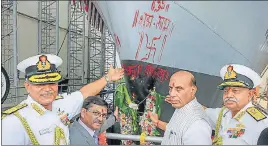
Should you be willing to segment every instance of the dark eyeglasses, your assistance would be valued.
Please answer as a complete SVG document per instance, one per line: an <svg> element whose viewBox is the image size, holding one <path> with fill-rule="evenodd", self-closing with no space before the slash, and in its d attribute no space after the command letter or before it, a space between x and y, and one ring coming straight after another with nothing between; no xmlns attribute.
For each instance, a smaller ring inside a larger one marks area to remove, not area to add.
<svg viewBox="0 0 268 146"><path fill-rule="evenodd" d="M107 114L101 114L100 112L88 109L87 111L93 113L94 116L98 117L102 116L103 119L106 119L107 118Z"/></svg>

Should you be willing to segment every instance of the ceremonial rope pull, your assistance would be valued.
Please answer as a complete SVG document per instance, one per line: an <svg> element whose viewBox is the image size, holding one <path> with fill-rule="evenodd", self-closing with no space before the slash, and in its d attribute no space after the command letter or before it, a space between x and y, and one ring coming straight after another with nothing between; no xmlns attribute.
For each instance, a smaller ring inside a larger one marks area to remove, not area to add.
<svg viewBox="0 0 268 146"><path fill-rule="evenodd" d="M222 145L223 143L222 137L220 135L219 137L219 132L220 128L223 115L223 111L225 110L225 107L223 107L220 112L219 115L218 119L217 120L216 126L214 140L213 138L213 143L211 144L216 145Z"/></svg>
<svg viewBox="0 0 268 146"><path fill-rule="evenodd" d="M65 135L63 129L57 126L55 129L54 138L54 145L60 145L60 141L63 140L65 144L66 145L67 145L66 138L65 140Z"/></svg>
<svg viewBox="0 0 268 146"><path fill-rule="evenodd" d="M140 144L142 145L146 144L145 143L146 134L143 132L142 131L140 138Z"/></svg>

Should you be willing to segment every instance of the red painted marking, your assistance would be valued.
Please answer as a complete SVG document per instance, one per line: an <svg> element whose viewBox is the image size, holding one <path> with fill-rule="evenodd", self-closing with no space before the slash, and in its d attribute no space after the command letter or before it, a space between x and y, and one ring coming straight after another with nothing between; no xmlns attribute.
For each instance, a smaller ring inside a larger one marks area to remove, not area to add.
<svg viewBox="0 0 268 146"><path fill-rule="evenodd" d="M169 77L170 73L166 70L161 68L154 68L151 64L147 64L149 65L146 65L144 72L145 76L150 77L152 76L153 78L157 79L161 82L162 82L169 79Z"/></svg>
<svg viewBox="0 0 268 146"><path fill-rule="evenodd" d="M148 34L145 34L146 38L146 48L149 50L145 56L140 59L141 61L148 60L150 58L152 58L153 63L155 61L154 56L155 58L155 54L157 50L157 48L155 44L155 40L156 41L161 39L161 35L158 37L153 37L151 41L149 43ZM144 34L142 31L141 35L140 40L136 53L135 59L139 60L139 55L142 47L141 47L143 43ZM163 38L162 46L161 47L158 57L158 62L162 61L161 60L162 54L163 54L163 50L164 50L168 35L166 34Z"/></svg>
<svg viewBox="0 0 268 146"><path fill-rule="evenodd" d="M144 18L145 16L144 21L143 27L147 27L150 28L153 20L154 16L145 12L144 15L145 15Z"/></svg>
<svg viewBox="0 0 268 146"><path fill-rule="evenodd" d="M145 76L152 76L155 70L155 69L151 64L147 64L144 71Z"/></svg>
<svg viewBox="0 0 268 146"><path fill-rule="evenodd" d="M141 72L142 70L142 66L140 64L127 66L124 64L123 67L125 71L126 75L130 76L135 79Z"/></svg>
<svg viewBox="0 0 268 146"><path fill-rule="evenodd" d="M116 45L118 48L122 46L121 45L119 37L115 34L114 35L116 43Z"/></svg>
<svg viewBox="0 0 268 146"><path fill-rule="evenodd" d="M154 42L163 38L160 51L158 55L158 62L160 62L165 46L168 37L171 36L172 32L174 28L174 25L170 19L163 16L157 16L158 20L154 22L155 16L151 14L144 12L144 14L140 16L139 10L136 10L134 17L133 24L132 22L132 27L136 27L138 25L142 27L143 28L151 28L152 24L156 29L161 31L162 32L159 37L154 36L150 42L148 36L149 34L145 32L139 32L140 37L139 42L136 53L135 58L137 60L146 61L144 60L152 59L153 64L154 63L154 59L157 49L158 46L160 47L160 43L158 45ZM168 12L170 7L170 4L166 4L166 2L162 0L153 0L151 5L151 9L153 12L157 12L162 11ZM147 50L147 54L143 53L144 54L143 58L140 54L140 52L143 48ZM146 44L143 43L144 37L144 33L146 36ZM162 35L165 36L161 38ZM163 33L164 32L168 32L167 33Z"/></svg>
<svg viewBox="0 0 268 146"><path fill-rule="evenodd" d="M143 15L141 15L138 23L140 25L144 24L143 23L143 18L144 20Z"/></svg>
<svg viewBox="0 0 268 146"><path fill-rule="evenodd" d="M157 68L157 70L153 75L153 77L157 78L160 82L162 82L169 79L169 77L170 73L168 71L161 68Z"/></svg>
<svg viewBox="0 0 268 146"><path fill-rule="evenodd" d="M139 10L136 10L133 22L132 27L136 27L137 21L139 14Z"/></svg>
<svg viewBox="0 0 268 146"><path fill-rule="evenodd" d="M169 79L170 74L167 70L160 68L154 68L151 64L147 64L144 70L144 75L147 77L152 77L160 81L161 82L165 81ZM133 80L137 78L143 71L142 70L142 66L141 64L131 65L128 66L124 64L121 66L123 67L125 71L125 75L130 76L131 80ZM133 94L134 98L136 95Z"/></svg>
<svg viewBox="0 0 268 146"><path fill-rule="evenodd" d="M142 31L140 34L140 40L137 51L136 50L136 54L135 58L138 59L140 48L141 50L142 41L143 43L144 33Z"/></svg>
<svg viewBox="0 0 268 146"><path fill-rule="evenodd" d="M161 60L162 54L165 47L167 37L169 36L165 35L163 41L160 52L158 58L158 62L162 61Z"/></svg>
<svg viewBox="0 0 268 146"><path fill-rule="evenodd" d="M165 4L163 0L153 0L151 7L151 9L153 12L157 12L161 10L164 10L165 8Z"/></svg>
<svg viewBox="0 0 268 146"><path fill-rule="evenodd" d="M170 23L172 21L167 18L162 16L159 16L159 20L156 25L156 29L158 29L162 31L167 31Z"/></svg>
<svg viewBox="0 0 268 146"><path fill-rule="evenodd" d="M139 25L143 27L147 27L150 28L152 23L153 23L153 18L155 17L151 14L145 12L144 15L139 15L139 10L136 10L134 17L133 23L132 24L132 28L137 26L137 22L138 24Z"/></svg>
<svg viewBox="0 0 268 146"><path fill-rule="evenodd" d="M152 60L154 63L154 60L156 49L154 42L155 41L160 39L161 38L161 34L159 37L153 37L153 40L152 38L151 43L148 43L148 36L146 33L146 40L147 38L146 42L147 40L146 47L148 50L149 48L149 53L145 54L147 55L141 59L141 61L148 60L152 55ZM153 53L153 54L150 53L154 52Z"/></svg>
<svg viewBox="0 0 268 146"><path fill-rule="evenodd" d="M84 0L85 7L84 8L85 11L88 12L89 6L89 0Z"/></svg>

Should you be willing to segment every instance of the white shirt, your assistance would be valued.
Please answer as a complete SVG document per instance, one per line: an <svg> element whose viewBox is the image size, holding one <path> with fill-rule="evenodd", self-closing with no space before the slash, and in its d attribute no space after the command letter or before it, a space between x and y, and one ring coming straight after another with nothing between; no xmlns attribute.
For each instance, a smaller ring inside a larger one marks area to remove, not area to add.
<svg viewBox="0 0 268 146"><path fill-rule="evenodd" d="M212 132L212 128L210 126L208 122L208 118L204 111L203 112L202 106L198 103L196 99L194 99L183 107L179 109L176 109L171 119L167 125L163 140L161 144L162 145L211 145L212 143L211 136Z"/></svg>
<svg viewBox="0 0 268 146"><path fill-rule="evenodd" d="M28 123L29 126L40 145L54 145L54 137L55 127L57 126L63 129L65 135L66 143L69 144L69 131L68 127L62 123L58 114L59 110L69 114L69 120L74 116L80 112L82 106L83 100L83 94L79 91L77 91L67 95L67 93L60 95L64 98L56 100L52 103L52 111L46 109L35 101L29 96L26 100L22 101L21 104L25 103L29 106L23 108L18 111L22 117L24 117ZM26 131L21 122L15 115L11 114L6 117L2 120L2 145L28 145L32 144L28 135ZM37 105L45 114L40 114L33 108L32 104ZM61 139L60 144L65 144L63 139L62 141Z"/></svg>
<svg viewBox="0 0 268 146"><path fill-rule="evenodd" d="M184 141L184 145L211 145L212 143L211 137L212 133L212 129L208 123L206 121L202 120L197 120L190 126L183 136L182 140Z"/></svg>
<svg viewBox="0 0 268 146"><path fill-rule="evenodd" d="M78 123L82 125L93 138L93 134L94 136L95 131L91 129L83 123L80 119L79 117L78 122Z"/></svg>
<svg viewBox="0 0 268 146"><path fill-rule="evenodd" d="M246 112L247 108L252 107L253 107L252 103L250 102L242 109L232 118L232 112L228 109L223 110L223 115L221 125L219 132L219 136L222 136L224 146L225 145L256 145L260 134L263 129L267 127L268 127L267 122L267 118L260 121L256 121L251 115ZM210 118L211 120L211 124L213 125L213 129L215 129L217 120L220 112L221 108L211 109L213 108L207 108L205 111ZM235 131L240 131L240 129L245 130L245 132L239 136L237 137L233 137L234 134L235 136ZM245 112L245 113L240 119L238 122L235 118L243 111ZM244 127L240 127L237 125L241 124L245 126Z"/></svg>

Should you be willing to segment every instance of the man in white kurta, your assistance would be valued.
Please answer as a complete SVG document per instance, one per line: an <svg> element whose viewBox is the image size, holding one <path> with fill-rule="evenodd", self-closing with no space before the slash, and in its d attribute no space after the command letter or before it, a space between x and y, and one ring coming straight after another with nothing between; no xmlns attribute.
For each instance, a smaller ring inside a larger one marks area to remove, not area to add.
<svg viewBox="0 0 268 146"><path fill-rule="evenodd" d="M198 103L196 99L195 99L180 109L176 109L171 119L168 124L167 123L166 129L162 143L162 145L210 145L212 144L211 137L212 130L208 122L208 118L206 117L205 113L199 111L202 111L202 106Z"/></svg>
<svg viewBox="0 0 268 146"><path fill-rule="evenodd" d="M111 81L116 81L123 77L123 70L119 69L114 69L111 67L107 75L92 83L86 85L79 90L70 94L66 93L58 96L58 83L62 78L56 68L62 63L62 59L56 55L46 54L44 55L39 55L28 58L19 63L17 67L21 72L25 73L26 80L24 84L26 89L29 94L26 100L23 101L18 105L3 112L2 117L2 145L64 145L69 144L69 131L68 127L70 123L71 118L80 112L82 105L84 99L89 96L93 96L97 94Z"/></svg>
<svg viewBox="0 0 268 146"><path fill-rule="evenodd" d="M207 107L205 111L211 120L211 124L215 130L215 137L213 143L217 145L256 145L261 132L268 127L267 114L265 113L255 106L251 102L254 95L254 88L260 84L260 76L256 72L249 68L245 66L236 64L230 64L232 65L227 65L222 68L220 74L224 81L218 87L224 91L223 98L225 107L221 108L215 108L217 109L208 108Z"/></svg>
<svg viewBox="0 0 268 146"><path fill-rule="evenodd" d="M211 136L212 130L209 124L209 119L203 110L201 104L197 100L195 96L196 90L197 92L196 82L193 75L189 72L183 71L179 71L172 75L169 84L169 95L171 100L170 102L176 109L171 119L167 125L161 145L195 145L193 144L200 145L211 145L212 143ZM158 121L156 125L158 125Z"/></svg>

